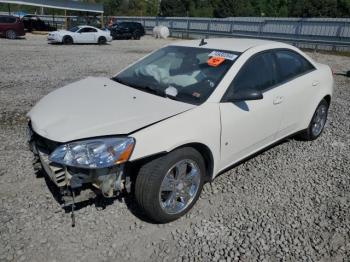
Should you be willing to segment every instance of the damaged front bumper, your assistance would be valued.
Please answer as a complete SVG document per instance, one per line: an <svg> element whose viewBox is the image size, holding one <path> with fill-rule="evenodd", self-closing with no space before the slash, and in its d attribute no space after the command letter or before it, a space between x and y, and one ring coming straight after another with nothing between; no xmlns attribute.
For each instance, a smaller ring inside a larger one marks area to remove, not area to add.
<svg viewBox="0 0 350 262"><path fill-rule="evenodd" d="M123 192L130 192L131 183L129 177L125 173L125 164L117 165L109 168L93 169L85 169L65 166L49 161L49 155L59 144L53 141L51 141L36 134L35 135L29 126L28 131L28 139L30 148L33 153L35 158L34 165L40 165L50 179L60 190L63 200L65 195L71 196L73 191L77 196L82 195L82 191L93 189L90 191L94 192L98 191L105 197L109 198L117 195ZM86 194L86 199L80 197L79 200L82 201L89 199L91 195Z"/></svg>

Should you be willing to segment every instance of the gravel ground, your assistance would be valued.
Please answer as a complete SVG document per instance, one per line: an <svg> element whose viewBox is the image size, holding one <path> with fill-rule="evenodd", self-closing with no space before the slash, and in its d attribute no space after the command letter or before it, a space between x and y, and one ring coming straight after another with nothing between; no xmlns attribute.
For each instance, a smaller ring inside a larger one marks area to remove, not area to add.
<svg viewBox="0 0 350 262"><path fill-rule="evenodd" d="M303 142L291 139L272 148L218 177L212 185L207 184L198 202L190 213L177 221L163 225L155 225L141 219L134 204L116 199L113 204L105 206L98 202L83 206L77 212L77 227L71 228L70 214L62 209L49 189L44 178L36 178L31 164L32 154L27 150L25 138L26 112L42 97L54 89L87 76L110 76L141 56L173 40L157 40L147 37L140 41L116 41L106 46L83 45L75 46L55 46L46 44L45 37L28 35L25 40L10 41L0 38L0 241L0 261L212 261L350 261L350 120L350 79L343 76L336 76L336 88L325 133L315 142ZM310 53L316 60L331 65L335 71L349 70L350 57Z"/></svg>

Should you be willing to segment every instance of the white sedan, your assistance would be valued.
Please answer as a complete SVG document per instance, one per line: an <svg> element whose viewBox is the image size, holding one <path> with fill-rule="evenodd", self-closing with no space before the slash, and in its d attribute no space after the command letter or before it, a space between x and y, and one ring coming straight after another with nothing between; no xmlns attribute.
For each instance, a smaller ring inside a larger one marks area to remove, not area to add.
<svg viewBox="0 0 350 262"><path fill-rule="evenodd" d="M292 45L270 41L247 39L210 39L176 42L160 49L125 69L112 78L90 77L58 89L45 97L28 113L30 138L33 151L51 179L66 194L76 193L90 184L99 189L106 198L124 191L133 192L140 207L154 221L162 223L174 220L188 212L197 200L205 183L240 161L289 136L296 135L306 140L313 140L320 136L326 123L328 109L331 101L334 82L330 67L316 62Z"/></svg>
<svg viewBox="0 0 350 262"><path fill-rule="evenodd" d="M90 26L77 26L67 30L62 30L51 32L48 35L47 39L49 43L61 43L65 44L82 43L87 44L85 43L90 43L105 44L112 41L112 38L109 31L104 31L94 27Z"/></svg>

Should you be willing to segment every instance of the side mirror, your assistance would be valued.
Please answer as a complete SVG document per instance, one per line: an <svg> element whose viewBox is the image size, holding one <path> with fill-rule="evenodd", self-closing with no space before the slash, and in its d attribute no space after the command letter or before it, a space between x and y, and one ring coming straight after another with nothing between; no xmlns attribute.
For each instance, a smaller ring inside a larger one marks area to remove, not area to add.
<svg viewBox="0 0 350 262"><path fill-rule="evenodd" d="M224 102L236 102L252 100L259 100L263 99L263 95L261 91L254 89L247 88L238 91L229 96L227 96L224 100Z"/></svg>

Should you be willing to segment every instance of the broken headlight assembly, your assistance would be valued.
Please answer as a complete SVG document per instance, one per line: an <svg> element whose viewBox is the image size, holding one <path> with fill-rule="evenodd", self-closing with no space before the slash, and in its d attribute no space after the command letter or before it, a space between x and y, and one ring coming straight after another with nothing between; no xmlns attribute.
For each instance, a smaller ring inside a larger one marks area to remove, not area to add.
<svg viewBox="0 0 350 262"><path fill-rule="evenodd" d="M129 159L134 147L135 141L133 138L127 137L111 137L109 138L102 138L83 140L62 145L53 151L49 157L50 161L66 166L76 167L88 169L95 169L112 167L112 166L124 163Z"/></svg>

